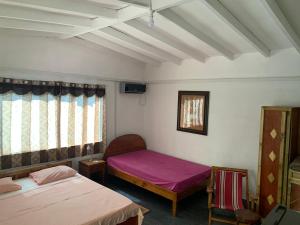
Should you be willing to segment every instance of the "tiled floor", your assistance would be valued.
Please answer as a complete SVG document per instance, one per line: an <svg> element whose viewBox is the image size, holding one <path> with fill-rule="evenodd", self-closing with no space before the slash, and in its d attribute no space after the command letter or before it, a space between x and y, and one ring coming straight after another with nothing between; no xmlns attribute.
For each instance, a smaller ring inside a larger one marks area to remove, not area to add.
<svg viewBox="0 0 300 225"><path fill-rule="evenodd" d="M126 196L138 204L139 204L151 210L149 213L145 215L143 225L208 225L207 195L205 191L196 193L192 196L181 201L178 205L178 214L176 218L171 215L171 201L165 199L159 196L123 181L119 180L120 179L110 177L106 181L106 185L110 188Z"/></svg>

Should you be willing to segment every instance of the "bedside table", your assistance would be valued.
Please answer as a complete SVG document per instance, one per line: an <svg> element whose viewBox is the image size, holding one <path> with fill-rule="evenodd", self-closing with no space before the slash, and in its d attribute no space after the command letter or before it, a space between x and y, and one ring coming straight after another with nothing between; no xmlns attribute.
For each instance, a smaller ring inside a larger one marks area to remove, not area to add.
<svg viewBox="0 0 300 225"><path fill-rule="evenodd" d="M105 167L105 161L100 159L94 159L92 160L85 160L79 161L79 173L84 176L88 178L97 181L102 181L100 182L104 183Z"/></svg>

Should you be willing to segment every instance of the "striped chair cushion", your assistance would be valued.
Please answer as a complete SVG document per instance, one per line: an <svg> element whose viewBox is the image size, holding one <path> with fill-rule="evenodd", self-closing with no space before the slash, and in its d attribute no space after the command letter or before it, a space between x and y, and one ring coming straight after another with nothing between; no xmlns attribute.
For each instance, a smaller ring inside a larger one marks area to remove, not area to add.
<svg viewBox="0 0 300 225"><path fill-rule="evenodd" d="M215 202L216 208L224 209L233 211L244 208L242 200L242 174L238 172L219 170L216 173L216 196L216 200Z"/></svg>

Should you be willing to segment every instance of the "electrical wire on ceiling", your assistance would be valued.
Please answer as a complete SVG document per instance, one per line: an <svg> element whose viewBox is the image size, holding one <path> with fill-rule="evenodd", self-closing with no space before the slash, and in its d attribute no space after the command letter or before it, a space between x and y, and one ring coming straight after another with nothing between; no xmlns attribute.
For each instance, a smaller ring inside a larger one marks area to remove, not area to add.
<svg viewBox="0 0 300 225"><path fill-rule="evenodd" d="M152 1L153 0L149 0L149 9L150 13L149 18L148 26L152 28L153 26L154 28L154 16L155 10L153 10Z"/></svg>

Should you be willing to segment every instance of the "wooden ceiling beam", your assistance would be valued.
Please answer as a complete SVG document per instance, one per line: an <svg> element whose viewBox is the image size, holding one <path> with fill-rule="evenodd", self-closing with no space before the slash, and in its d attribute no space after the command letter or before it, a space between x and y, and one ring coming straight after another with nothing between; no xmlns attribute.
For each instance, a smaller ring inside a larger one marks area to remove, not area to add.
<svg viewBox="0 0 300 225"><path fill-rule="evenodd" d="M152 0L152 5L153 9L157 11L166 9L168 8L177 6L183 4L187 2L188 2L193 0ZM120 0L120 1L135 5L146 8L149 8L149 0Z"/></svg>
<svg viewBox="0 0 300 225"><path fill-rule="evenodd" d="M108 27L96 32L97 35L101 35L101 32L105 34L104 38L107 34L110 40L115 41L118 43L125 45L127 47L135 49L137 51L141 51L145 54L149 54L158 59L162 59L173 62L173 63L177 64L181 64L182 59L178 58L178 57L171 54L153 46L142 41L136 38L117 30L110 27Z"/></svg>
<svg viewBox="0 0 300 225"><path fill-rule="evenodd" d="M114 43L106 39L90 33L89 34L85 34L80 36L80 38L101 46L104 47L105 47L114 51L130 57L139 61L156 66L159 66L161 63L161 61L160 61L139 53L130 49L124 47L120 45Z"/></svg>
<svg viewBox="0 0 300 225"><path fill-rule="evenodd" d="M205 57L209 57L203 53L198 51L182 42L174 38L170 38L162 32L158 30L158 29L154 27L150 28L146 23L139 19L136 19L125 22L125 24L134 28L135 29L148 35L155 39L156 39L180 51L201 62L205 62Z"/></svg>
<svg viewBox="0 0 300 225"><path fill-rule="evenodd" d="M59 25L55 24L39 23L29 21L21 20L8 19L4 18L0 18L0 26L1 28L5 28L21 30L27 30L45 32L52 33L65 34L69 34L73 32L74 32L74 28L66 26Z"/></svg>
<svg viewBox="0 0 300 225"><path fill-rule="evenodd" d="M54 24L40 23L28 21L20 20L8 19L4 18L0 18L0 28L7 28L12 29L25 30L36 31L53 33L68 34L74 32L74 29L71 27Z"/></svg>
<svg viewBox="0 0 300 225"><path fill-rule="evenodd" d="M109 18L113 19L118 17L117 10L105 8L100 5L96 3L86 1L78 0L0 0L0 4L1 3L18 6L27 7L35 9L60 13L64 13L74 15L93 17Z"/></svg>
<svg viewBox="0 0 300 225"><path fill-rule="evenodd" d="M289 40L299 53L300 53L300 38L299 36L294 29L290 24L288 20L280 8L276 1L272 0L262 0L263 3L265 7L272 17L276 23L284 33Z"/></svg>
<svg viewBox="0 0 300 225"><path fill-rule="evenodd" d="M218 0L202 0L202 2L206 5L220 17L223 21L229 25L246 40L254 47L263 55L267 57L271 56L270 55L270 49L258 38L244 25Z"/></svg>
<svg viewBox="0 0 300 225"><path fill-rule="evenodd" d="M49 12L38 10L27 8L15 6L5 5L0 5L0 17L3 18L17 19L22 20L40 22L56 24L74 26L85 27L89 27L93 25L92 21L89 19L76 16L59 14L56 14Z"/></svg>
<svg viewBox="0 0 300 225"><path fill-rule="evenodd" d="M175 13L169 9L165 9L167 10L160 11L159 14L160 14L167 19L183 29L184 30L189 33L196 37L203 42L210 46L223 55L229 59L232 60L234 59L234 53L232 52L214 39L215 38L210 37L190 24L183 18Z"/></svg>
<svg viewBox="0 0 300 225"><path fill-rule="evenodd" d="M142 16L147 14L149 10L140 7L132 6L128 6L118 11L118 19L95 19L93 22L93 26L88 28L82 28L78 29L70 35L64 35L60 37L63 39L72 38L72 37L81 35L87 33L99 30L100 29L111 26L115 24L121 23L128 20Z"/></svg>
<svg viewBox="0 0 300 225"><path fill-rule="evenodd" d="M131 4L132 5L134 5L142 7L149 7L149 0L120 0L120 1Z"/></svg>
<svg viewBox="0 0 300 225"><path fill-rule="evenodd" d="M118 19L110 20L104 20L95 21L95 25L91 28L85 29L80 29L75 32L71 35L65 35L61 37L61 38L65 39L91 32L120 23L149 14L149 10L148 7L145 7L145 1L131 0L125 0L124 2L130 3L130 1L132 5L129 6L122 9L118 10ZM190 1L192 0L153 0L153 9L157 11L167 8L177 6L186 2ZM25 0L28 1L34 1L32 0ZM22 0L17 0L20 1ZM37 1L39 0L34 0ZM45 1L47 0L42 0Z"/></svg>

